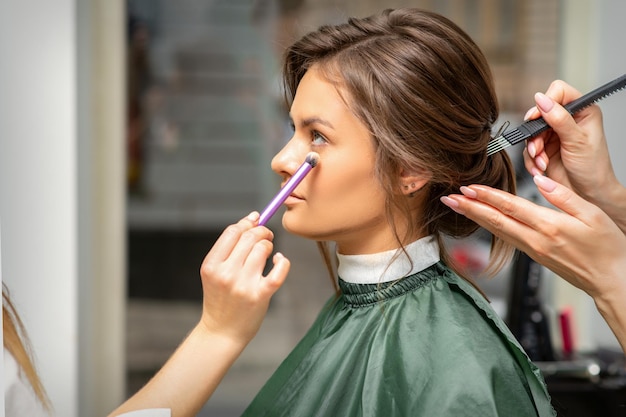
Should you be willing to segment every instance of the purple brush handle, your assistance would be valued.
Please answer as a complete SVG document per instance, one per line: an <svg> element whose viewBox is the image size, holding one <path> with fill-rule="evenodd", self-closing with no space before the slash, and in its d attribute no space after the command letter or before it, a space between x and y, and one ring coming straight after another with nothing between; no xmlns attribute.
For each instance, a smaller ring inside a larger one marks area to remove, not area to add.
<svg viewBox="0 0 626 417"><path fill-rule="evenodd" d="M288 181L262 212L259 219L258 225L262 226L266 224L297 186L304 178L312 168L312 165L305 161L296 172Z"/></svg>

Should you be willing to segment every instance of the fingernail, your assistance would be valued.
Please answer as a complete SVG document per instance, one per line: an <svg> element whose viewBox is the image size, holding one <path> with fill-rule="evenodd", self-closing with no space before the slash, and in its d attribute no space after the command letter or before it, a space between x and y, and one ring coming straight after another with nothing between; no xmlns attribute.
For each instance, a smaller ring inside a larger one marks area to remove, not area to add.
<svg viewBox="0 0 626 417"><path fill-rule="evenodd" d="M544 159L539 157L540 158L535 158L535 163L542 172L545 172L547 168L547 165Z"/></svg>
<svg viewBox="0 0 626 417"><path fill-rule="evenodd" d="M541 175L536 175L532 178L537 186L538 187L544 191L549 193L555 190L557 186L557 183L545 176Z"/></svg>
<svg viewBox="0 0 626 417"><path fill-rule="evenodd" d="M527 145L527 149L528 153L531 158L535 158L536 154L536 147L533 142L529 142Z"/></svg>
<svg viewBox="0 0 626 417"><path fill-rule="evenodd" d="M537 111L537 108L534 106L528 110L525 115L523 120L526 121L530 119L532 115L533 116Z"/></svg>
<svg viewBox="0 0 626 417"><path fill-rule="evenodd" d="M477 198L477 192L472 189L466 186L461 186L460 189L461 193L467 197L474 199Z"/></svg>
<svg viewBox="0 0 626 417"><path fill-rule="evenodd" d="M447 196L441 196L440 201L454 211L460 214L464 214L464 212L460 209L458 201L454 199Z"/></svg>
<svg viewBox="0 0 626 417"><path fill-rule="evenodd" d="M260 215L257 211L253 211L246 217L247 219L253 222L257 221L259 219Z"/></svg>
<svg viewBox="0 0 626 417"><path fill-rule="evenodd" d="M535 100L537 104L537 105L542 112L547 113L551 111L554 105L554 102L548 97L545 94L541 93L536 93L535 96Z"/></svg>

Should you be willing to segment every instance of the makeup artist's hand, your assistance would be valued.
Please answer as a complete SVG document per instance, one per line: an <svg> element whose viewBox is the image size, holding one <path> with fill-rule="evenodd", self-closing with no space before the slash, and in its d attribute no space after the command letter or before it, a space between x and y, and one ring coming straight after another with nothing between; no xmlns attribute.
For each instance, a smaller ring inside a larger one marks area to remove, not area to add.
<svg viewBox="0 0 626 417"><path fill-rule="evenodd" d="M599 310L613 330L622 346L626 351L626 310L622 307L626 301L626 237L609 216L596 206L582 198L568 188L542 175L538 175L533 178L539 190L546 200L562 211L540 206L520 197L482 185L471 185L461 189L462 195L452 195L442 198L442 202L454 210L475 221L483 227L526 253L532 258L572 284L592 296Z"/></svg>
<svg viewBox="0 0 626 417"><path fill-rule="evenodd" d="M271 297L284 282L290 267L289 261L280 253L276 253L273 258L274 266L266 276L263 275L266 262L273 250L273 233L264 226L256 227L260 213L254 212L236 224L227 227L206 256L200 269L203 288L203 310L201 323L208 331L228 336L247 344L257 332L266 313Z"/></svg>
<svg viewBox="0 0 626 417"><path fill-rule="evenodd" d="M599 106L595 105L586 108L572 116L562 106L581 96L580 92L563 81L554 81L545 94L537 93L535 99L537 105L526 114L526 118L533 119L542 116L552 128L529 141L524 152L525 165L529 172L534 175L542 172L559 183L565 185L587 200L600 207L626 232L626 189L619 182L612 167L602 122L602 114Z"/></svg>
<svg viewBox="0 0 626 417"><path fill-rule="evenodd" d="M273 234L268 228L257 226L259 214L255 212L237 223L226 228L204 259L200 270L203 289L203 309L200 321L156 375L140 390L111 414L110 417L137 410L162 408L171 411L171 416L184 417L195 416L210 397L226 373L258 330L266 313L271 297L283 283L290 268L290 262L280 254L275 254L273 259L274 265L267 275L263 276L265 264L273 249Z"/></svg>

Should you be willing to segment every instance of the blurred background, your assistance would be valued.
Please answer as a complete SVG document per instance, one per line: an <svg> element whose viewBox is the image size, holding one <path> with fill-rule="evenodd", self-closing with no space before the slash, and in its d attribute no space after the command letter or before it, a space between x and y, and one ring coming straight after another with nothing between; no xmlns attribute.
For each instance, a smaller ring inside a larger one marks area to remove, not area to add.
<svg viewBox="0 0 626 417"><path fill-rule="evenodd" d="M379 2L374 0L96 0L47 2L3 0L0 5L0 219L2 226L2 280L7 283L31 336L42 376L59 416L104 415L148 381L199 319L201 296L199 265L222 229L254 209L261 210L279 188L279 179L269 168L271 157L288 140L289 131L280 88L280 58L285 46L322 24L343 22L348 16L367 16L387 7L422 7L448 16L471 35L485 53L493 71L501 109L501 122L520 123L536 91L545 91L552 80L560 77L585 92L626 72L622 16L626 15L626 3L620 0L424 0ZM333 289L314 243L284 233L277 215L270 224L276 235L276 247L293 261L289 279L273 300L263 327L202 411L201 416L238 416L273 371L304 333ZM618 346L587 297L541 270L540 292L546 322L553 328L550 338L557 355L562 350L555 320L563 309L572 308L576 350L582 352ZM601 102L615 169L622 182L626 182L625 151L620 123L626 103L623 93ZM492 281L475 276L502 315L508 317L518 265L511 265ZM482 233L474 239L452 243L457 260L476 271L486 262L488 246ZM534 199L534 187L520 166L520 194ZM519 164L520 146L509 151Z"/></svg>

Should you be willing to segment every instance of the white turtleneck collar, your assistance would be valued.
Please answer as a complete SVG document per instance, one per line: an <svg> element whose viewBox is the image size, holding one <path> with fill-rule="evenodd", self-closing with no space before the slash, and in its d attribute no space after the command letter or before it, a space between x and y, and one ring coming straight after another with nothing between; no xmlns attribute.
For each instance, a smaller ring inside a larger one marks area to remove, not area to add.
<svg viewBox="0 0 626 417"><path fill-rule="evenodd" d="M440 259L438 245L434 236L426 236L404 247L409 258L401 250L395 260L393 256L399 251L396 249L374 254L356 255L345 255L337 254L339 262L338 267L338 275L344 281L359 284L374 284L396 280L411 275L437 263Z"/></svg>

